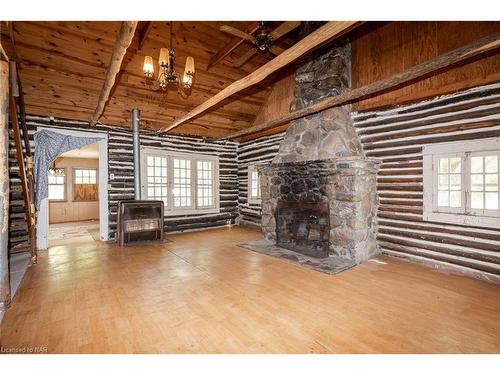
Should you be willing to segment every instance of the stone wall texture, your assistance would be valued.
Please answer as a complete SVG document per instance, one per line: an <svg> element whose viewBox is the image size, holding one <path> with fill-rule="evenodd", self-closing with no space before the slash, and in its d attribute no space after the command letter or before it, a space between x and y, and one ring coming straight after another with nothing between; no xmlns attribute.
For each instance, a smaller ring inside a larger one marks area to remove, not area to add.
<svg viewBox="0 0 500 375"><path fill-rule="evenodd" d="M354 156L362 156L362 146L356 134L350 115L350 105L326 110L291 122L279 151L273 161L275 163L292 162ZM297 69L295 78L296 84L295 98L291 105L291 112L314 104L328 97L337 95L349 89L350 85L350 44L344 44L325 51L320 51L313 55Z"/></svg>
<svg viewBox="0 0 500 375"><path fill-rule="evenodd" d="M362 147L353 126L349 111L346 107L338 107L329 109L298 120L293 121L286 134L280 146L280 150L273 160L273 163L293 162L354 156L358 156L362 155Z"/></svg>

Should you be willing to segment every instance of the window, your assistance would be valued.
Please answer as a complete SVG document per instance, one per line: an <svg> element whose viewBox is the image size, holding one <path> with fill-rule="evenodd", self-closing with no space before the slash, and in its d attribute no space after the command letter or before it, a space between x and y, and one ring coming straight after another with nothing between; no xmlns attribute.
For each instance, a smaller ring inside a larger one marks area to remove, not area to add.
<svg viewBox="0 0 500 375"><path fill-rule="evenodd" d="M142 194L144 199L163 200L165 209L165 215L176 215L190 213L212 213L219 212L218 187L218 158L211 156L202 156L178 153L146 148L141 148L143 166L142 171Z"/></svg>
<svg viewBox="0 0 500 375"><path fill-rule="evenodd" d="M97 182L97 170L95 169L86 169L76 168L74 169L75 177L75 184L96 184Z"/></svg>
<svg viewBox="0 0 500 375"><path fill-rule="evenodd" d="M74 194L73 201L97 201L98 199L97 171L98 169L86 168L73 168L74 178Z"/></svg>
<svg viewBox="0 0 500 375"><path fill-rule="evenodd" d="M260 185L260 176L256 166L250 166L248 169L248 199L249 203L260 203L261 198Z"/></svg>
<svg viewBox="0 0 500 375"><path fill-rule="evenodd" d="M437 206L441 212L458 212L462 211L464 199L463 198L464 192L462 179L464 175L462 174L463 157L459 156L449 156L451 157L436 156L434 163L436 163L437 168Z"/></svg>
<svg viewBox="0 0 500 375"><path fill-rule="evenodd" d="M167 157L159 156L147 156L146 161L147 170L146 191L146 199L153 200L162 200L166 208L168 204L168 176Z"/></svg>
<svg viewBox="0 0 500 375"><path fill-rule="evenodd" d="M498 211L499 207L499 186L498 182L499 172L499 164L500 152L495 153L472 153L470 157L471 189L471 202L470 207L473 212L480 215L487 215L489 211Z"/></svg>
<svg viewBox="0 0 500 375"><path fill-rule="evenodd" d="M500 137L475 141L454 142L425 146L423 162L424 172L424 220L447 222L459 224L479 225L491 227L500 227L500 196L499 185L500 163Z"/></svg>
<svg viewBox="0 0 500 375"><path fill-rule="evenodd" d="M49 200L65 200L65 168L50 168L48 176L48 196Z"/></svg>
<svg viewBox="0 0 500 375"><path fill-rule="evenodd" d="M185 159L173 158L173 170L174 174L173 193L173 197L174 207L192 207L192 201L191 196L192 192L191 187L191 159Z"/></svg>
<svg viewBox="0 0 500 375"><path fill-rule="evenodd" d="M213 207L214 205L214 161L206 160L197 160L197 199L199 207Z"/></svg>

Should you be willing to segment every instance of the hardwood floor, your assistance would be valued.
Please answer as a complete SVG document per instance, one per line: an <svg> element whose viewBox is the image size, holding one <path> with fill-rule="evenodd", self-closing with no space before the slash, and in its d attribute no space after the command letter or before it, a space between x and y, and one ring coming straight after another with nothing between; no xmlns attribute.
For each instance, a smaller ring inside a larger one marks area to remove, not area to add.
<svg viewBox="0 0 500 375"><path fill-rule="evenodd" d="M375 353L425 353L500 352L500 286L440 272L418 265L387 257L380 257L334 277L237 247L236 244L258 238L258 231L237 227L232 227L186 234L168 235L170 242L159 245L121 248L92 241L55 247L41 253L38 265L29 269L25 279L3 321L1 341L3 348L42 347L53 353Z"/></svg>
<svg viewBox="0 0 500 375"><path fill-rule="evenodd" d="M51 223L49 226L49 231L48 236L49 246L72 245L81 242L90 242L94 240L98 241L100 237L99 234L99 220L88 220L86 221L69 222L59 223Z"/></svg>

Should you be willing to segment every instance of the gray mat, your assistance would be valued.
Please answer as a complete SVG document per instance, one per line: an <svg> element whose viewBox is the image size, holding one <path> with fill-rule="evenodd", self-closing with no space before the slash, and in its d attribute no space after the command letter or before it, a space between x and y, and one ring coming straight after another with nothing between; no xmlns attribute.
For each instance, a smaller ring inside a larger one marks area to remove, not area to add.
<svg viewBox="0 0 500 375"><path fill-rule="evenodd" d="M354 266L355 262L351 260L343 258L331 256L327 258L316 258L301 254L293 251L278 247L267 241L263 240L259 240L253 242L238 244L239 247L281 259L285 261L321 272L333 275L341 272Z"/></svg>

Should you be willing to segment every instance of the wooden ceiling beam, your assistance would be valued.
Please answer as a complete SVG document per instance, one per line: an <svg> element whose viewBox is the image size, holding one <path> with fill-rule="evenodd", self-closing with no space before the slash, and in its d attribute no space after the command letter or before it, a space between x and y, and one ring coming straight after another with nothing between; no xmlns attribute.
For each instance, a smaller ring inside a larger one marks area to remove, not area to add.
<svg viewBox="0 0 500 375"><path fill-rule="evenodd" d="M246 135L266 130L289 122L324 110L330 108L354 102L372 95L394 89L442 70L500 47L500 33L494 33L464 46L438 56L425 62L412 67L402 72L372 83L352 90L334 97L330 97L308 107L282 116L276 119L252 126L246 129L236 132L222 139L230 139L239 138Z"/></svg>
<svg viewBox="0 0 500 375"><path fill-rule="evenodd" d="M141 51L152 27L153 23L152 21L143 21L145 22L141 22L141 27L139 32L138 41L138 51Z"/></svg>
<svg viewBox="0 0 500 375"><path fill-rule="evenodd" d="M241 91L262 81L271 74L275 72L317 47L345 33L360 24L360 22L354 21L334 21L326 24L313 32L278 56L261 67L249 75L233 83L227 87L168 126L160 129L159 133L164 133L169 131L198 115L217 105L237 92Z"/></svg>
<svg viewBox="0 0 500 375"><path fill-rule="evenodd" d="M114 46L106 73L105 78L96 108L90 120L90 125L95 125L104 111L105 105L109 98L109 95L115 83L116 76L120 70L121 65L126 52L132 41L138 21L123 21Z"/></svg>
<svg viewBox="0 0 500 375"><path fill-rule="evenodd" d="M12 60L17 62L21 61L17 52L15 46L14 36L12 31L13 25L13 21L10 21L8 27L9 25L9 35L2 33L2 37L0 37L0 44L2 52L7 60Z"/></svg>
<svg viewBox="0 0 500 375"><path fill-rule="evenodd" d="M65 105L88 121L95 109L121 22L57 22L16 22L16 50L22 61L19 68L21 79L26 82L27 105L43 103L35 108L38 115L41 107L46 105L51 116L62 116ZM143 115L161 116L161 121L154 124L166 126L235 81L240 79L268 61L262 55L243 69L234 69L224 62L216 64L208 73L205 68L210 60L231 38L220 31L221 22L175 22L174 27L173 43L176 47L176 61L181 69L186 55L193 55L199 68L196 77L196 84L189 98L182 98L171 89L166 98L151 87L146 85L142 72L143 55L158 55L159 47L164 47L168 36L168 25L154 21L140 52L138 48L140 32L144 30L143 21L137 24L135 35L121 63L122 79L118 74L101 116L101 122L110 115L119 117L124 115L130 118L124 110L136 106L143 109ZM222 136L249 126L268 95L271 80L265 80L246 90L237 93L213 108L200 119L192 120L197 124L196 133L211 137L210 126ZM250 22L228 22L234 27L244 30ZM240 53L237 48L224 58L228 61ZM286 45L292 45L297 39L288 37L282 41ZM8 39L8 27L2 27L2 42L5 33ZM182 132L193 127L186 125L178 128ZM82 43L81 48L73 48L77 43Z"/></svg>
<svg viewBox="0 0 500 375"><path fill-rule="evenodd" d="M64 85L72 86L85 81L93 87L99 86L101 81L94 75L84 74L68 69L52 67L46 64L41 64L37 61L33 61L24 59L21 65L23 69L23 76L32 73L31 75L36 75L41 78L49 78L58 79L53 75L62 75L59 80L63 79L67 81ZM234 94L238 100L224 106L224 110L232 111L239 116L241 113L250 115L255 111L254 108L260 108L264 100L254 95L248 96ZM123 72L123 79L119 86L156 97L162 95L157 91L153 91L143 83L144 77L140 75L127 72ZM199 100L207 95L211 95L212 91L209 87L202 85L197 85L197 91L190 96L188 100ZM186 100L178 96L172 95L169 99L169 103L186 105Z"/></svg>
<svg viewBox="0 0 500 375"><path fill-rule="evenodd" d="M211 68L222 60L239 46L245 41L240 38L236 37L232 37L228 44L227 44L213 56L209 60L206 71L207 70L208 72ZM252 34L259 28L259 22L253 21L248 24L244 30L245 33Z"/></svg>
<svg viewBox="0 0 500 375"><path fill-rule="evenodd" d="M24 68L22 73L24 78L30 83L25 90L29 98L49 96L58 101L63 101L69 104L83 101L92 103L99 94L98 86L101 82L96 78L88 78L84 79L76 77L69 81L66 76L60 75L56 72L46 73L40 77L40 70L35 70ZM176 115L178 116L185 112L185 106L181 99L176 96L168 100L168 105L165 107L165 100L161 94L149 90L145 88L138 90L125 84L121 84L116 91L112 98L123 102L128 101L142 108L147 105L149 110L161 109L164 113L175 111ZM212 117L216 121L229 123L235 119L242 119L241 124L247 126L252 122L254 115L238 109L232 110L228 107L220 108L205 117L209 122ZM108 105L106 110L112 110L113 99ZM170 120L174 120L173 116Z"/></svg>
<svg viewBox="0 0 500 375"><path fill-rule="evenodd" d="M80 71L84 70L88 73L77 73L89 77L94 77L104 73L106 68L102 64L86 60L75 56L71 56L59 51L51 51L45 48L21 42L17 44L24 56L29 53L33 58L38 58L37 62L30 61L31 64L39 65L49 67L56 70L65 71L69 71L63 67L73 65L72 71ZM203 89L203 85L213 88L214 82L219 83L230 79L214 74L209 75L201 70L196 72L196 92L204 93L213 95L214 89ZM126 71L122 69L124 75L132 77L140 81L145 79L142 74L131 73L130 69ZM262 99L266 96L265 93L255 92L249 99ZM55 55L60 59L67 61L65 64L54 65L55 60L51 59ZM255 85L256 89L264 91L268 89L265 85ZM237 100L245 101L246 94L242 94ZM40 56L33 51L37 51L45 56ZM262 100L259 104L261 106Z"/></svg>

